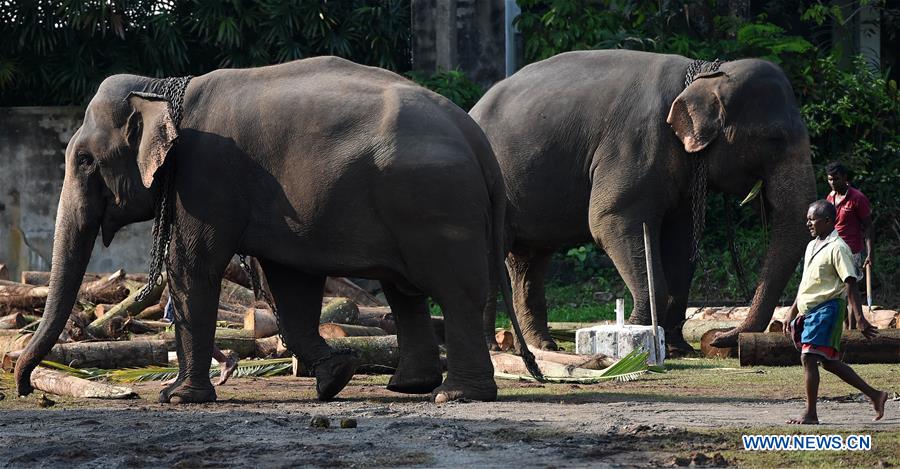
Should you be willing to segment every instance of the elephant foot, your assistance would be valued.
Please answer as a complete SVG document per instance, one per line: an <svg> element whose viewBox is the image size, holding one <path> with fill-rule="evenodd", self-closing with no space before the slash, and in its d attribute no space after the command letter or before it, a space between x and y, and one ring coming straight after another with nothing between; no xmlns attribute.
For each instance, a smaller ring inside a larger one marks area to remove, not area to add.
<svg viewBox="0 0 900 469"><path fill-rule="evenodd" d="M206 385L197 386L186 380L180 382L176 382L162 390L159 395L159 402L175 404L213 402L217 400L217 396L215 390L207 378Z"/></svg>
<svg viewBox="0 0 900 469"><path fill-rule="evenodd" d="M678 358L694 356L697 354L696 350L689 344L684 341L676 343L666 343L666 358Z"/></svg>
<svg viewBox="0 0 900 469"><path fill-rule="evenodd" d="M315 366L316 387L318 400L323 401L331 400L335 396L347 385L352 378L356 370L358 364L356 358L349 354L334 354L331 357Z"/></svg>
<svg viewBox="0 0 900 469"><path fill-rule="evenodd" d="M434 403L439 404L457 400L478 401L495 401L497 398L497 388L496 383L492 379L482 384L474 385L467 385L454 382L448 378L443 384L432 391L432 399Z"/></svg>
<svg viewBox="0 0 900 469"><path fill-rule="evenodd" d="M734 347L738 346L738 336L741 331L740 329L736 328L730 331L717 334L713 341L709 342L712 347L724 348Z"/></svg>
<svg viewBox="0 0 900 469"><path fill-rule="evenodd" d="M443 378L442 373L442 366L440 361L434 361L433 366L421 366L413 367L407 366L402 362L391 378L387 386L388 390L395 392L409 394L423 394L430 393L441 384Z"/></svg>
<svg viewBox="0 0 900 469"><path fill-rule="evenodd" d="M541 350L552 351L558 351L559 347L550 334L549 329L542 330L544 331L528 332L523 331L523 336L530 347L536 347Z"/></svg>

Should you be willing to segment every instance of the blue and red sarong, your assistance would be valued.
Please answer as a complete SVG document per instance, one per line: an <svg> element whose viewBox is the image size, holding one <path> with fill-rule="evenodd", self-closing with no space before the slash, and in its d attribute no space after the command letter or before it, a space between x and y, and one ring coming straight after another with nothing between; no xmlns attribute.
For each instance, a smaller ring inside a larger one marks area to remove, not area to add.
<svg viewBox="0 0 900 469"><path fill-rule="evenodd" d="M797 317L792 324L792 336L795 345L801 352L819 355L829 360L840 360L840 343L846 311L846 302L842 299L832 299L816 306L806 313Z"/></svg>

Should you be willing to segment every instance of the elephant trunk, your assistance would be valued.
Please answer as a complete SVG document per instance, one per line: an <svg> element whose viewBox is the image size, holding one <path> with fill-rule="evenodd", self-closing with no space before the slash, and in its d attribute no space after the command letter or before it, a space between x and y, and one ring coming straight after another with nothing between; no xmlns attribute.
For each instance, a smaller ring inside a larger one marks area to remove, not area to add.
<svg viewBox="0 0 900 469"><path fill-rule="evenodd" d="M765 207L767 214L771 215L769 244L766 251L759 277L760 281L756 289L748 315L740 325L732 330L718 335L711 345L718 347L729 347L736 346L740 332L759 332L765 330L771 319L776 305L786 285L800 261L810 237L805 224L806 214L810 203L815 200L815 182L807 149L804 159L801 151L797 158L793 158L778 166L765 177L764 182Z"/></svg>
<svg viewBox="0 0 900 469"><path fill-rule="evenodd" d="M41 322L33 337L17 361L15 374L18 395L27 395L33 391L30 380L31 372L50 351L64 328L72 310L89 261L100 224L100 216L90 216L93 210L91 206L85 204L82 197L68 196L64 185L57 213L49 290L48 296Z"/></svg>

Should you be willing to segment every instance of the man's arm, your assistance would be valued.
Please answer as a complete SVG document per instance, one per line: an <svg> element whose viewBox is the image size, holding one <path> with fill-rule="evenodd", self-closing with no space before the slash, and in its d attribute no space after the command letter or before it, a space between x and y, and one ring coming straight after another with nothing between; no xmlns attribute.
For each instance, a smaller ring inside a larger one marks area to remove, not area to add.
<svg viewBox="0 0 900 469"><path fill-rule="evenodd" d="M859 297L856 277L851 275L844 280L847 294L849 313L854 315L857 319L857 326L861 333L866 337L870 339L877 335L877 329L869 323L863 314Z"/></svg>
<svg viewBox="0 0 900 469"><path fill-rule="evenodd" d="M873 226L871 216L867 216L861 220L861 226L863 231L865 242L867 256L863 264L863 269L869 265L873 265L873 253L874 249L873 236Z"/></svg>

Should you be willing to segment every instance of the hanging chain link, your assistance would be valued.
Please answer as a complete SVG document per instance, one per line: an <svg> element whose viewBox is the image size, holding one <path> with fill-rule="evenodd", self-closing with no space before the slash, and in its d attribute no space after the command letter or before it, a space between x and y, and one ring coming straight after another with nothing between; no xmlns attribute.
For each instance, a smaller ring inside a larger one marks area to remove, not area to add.
<svg viewBox="0 0 900 469"><path fill-rule="evenodd" d="M279 313L274 301L268 293L266 289L262 286L261 281L255 269L251 268L244 254L238 254L241 268L245 271L251 281L251 285L254 291L259 293L263 300L267 303L274 315L276 320L276 325L279 333L278 336L282 345L286 349L290 351L283 337L283 330L281 326Z"/></svg>
<svg viewBox="0 0 900 469"><path fill-rule="evenodd" d="M696 263L700 257L700 241L705 227L706 199L708 188L708 159L702 154L696 156L692 173L691 188L692 241L690 261ZM684 83L685 89L694 81L699 74L718 71L724 62L718 58L712 61L698 60L693 60L686 70Z"/></svg>
<svg viewBox="0 0 900 469"><path fill-rule="evenodd" d="M148 282L138 294L137 301L143 301L155 287L162 284L162 275L164 267L167 263L169 247L174 221L173 211L169 200L173 187L172 162L168 168L157 176L161 179L161 189L157 196L155 215L152 233L153 241L148 272ZM185 92L192 76L162 79L152 85L152 91L157 92L167 100L170 104L171 117L176 128L180 126L183 115L183 101Z"/></svg>

